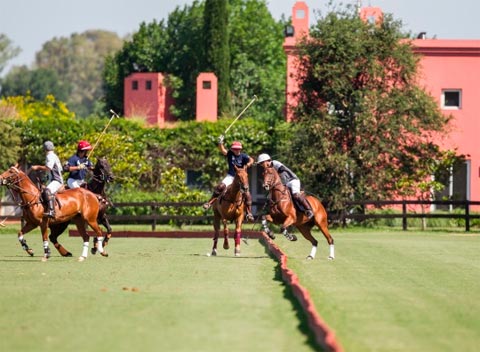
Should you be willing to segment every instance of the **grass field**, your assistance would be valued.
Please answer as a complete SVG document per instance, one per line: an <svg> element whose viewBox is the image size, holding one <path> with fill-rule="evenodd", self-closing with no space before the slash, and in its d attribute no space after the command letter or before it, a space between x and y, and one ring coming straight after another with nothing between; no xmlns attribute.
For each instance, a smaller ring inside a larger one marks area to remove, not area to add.
<svg viewBox="0 0 480 352"><path fill-rule="evenodd" d="M40 234L27 234L29 243L39 256L30 258L20 248L13 231L0 232L0 351L49 351L59 349L74 351L245 351L312 351L317 349L309 332L304 317L289 290L280 280L277 262L271 258L256 239L242 244L242 258L233 258L231 250L218 258L205 257L211 246L210 239L112 239L108 258L90 256L85 263L78 263L75 258L62 258L55 252L48 263L40 263L41 247ZM301 284L309 290L319 313L333 330L346 351L476 351L480 342L480 234L436 232L392 232L384 230L335 230L331 232L336 242L336 261L327 261L328 247L322 236L316 260L308 262L304 259L310 250L310 244L302 239L292 244L279 236L276 241L289 257L288 264L299 276ZM81 239L62 236L61 240L77 257L81 248Z"/></svg>

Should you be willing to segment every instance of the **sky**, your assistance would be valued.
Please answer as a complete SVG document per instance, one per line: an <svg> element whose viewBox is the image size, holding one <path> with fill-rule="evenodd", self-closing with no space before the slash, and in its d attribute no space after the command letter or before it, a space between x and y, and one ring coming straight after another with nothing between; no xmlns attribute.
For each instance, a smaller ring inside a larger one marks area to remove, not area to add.
<svg viewBox="0 0 480 352"><path fill-rule="evenodd" d="M5 34L21 52L17 57L9 61L9 65L0 73L3 77L13 65L31 65L35 59L35 53L41 50L43 44L55 37L69 37L74 33L81 33L87 30L97 29L113 31L122 37L138 30L140 23L164 19L178 6L182 7L187 4L191 4L192 0L41 0L0 0L0 33ZM428 39L435 36L439 39L480 39L480 26L476 24L480 10L480 0L361 0L362 5L380 7L384 12L393 14L394 18L403 21L404 30L414 33L427 32ZM267 0L268 6L274 18L278 19L284 14L287 18L291 16L295 0ZM325 12L328 0L305 0L310 10L310 24L316 22L315 12L319 10ZM356 3L356 0L343 0L344 3ZM334 4L342 1L333 0Z"/></svg>

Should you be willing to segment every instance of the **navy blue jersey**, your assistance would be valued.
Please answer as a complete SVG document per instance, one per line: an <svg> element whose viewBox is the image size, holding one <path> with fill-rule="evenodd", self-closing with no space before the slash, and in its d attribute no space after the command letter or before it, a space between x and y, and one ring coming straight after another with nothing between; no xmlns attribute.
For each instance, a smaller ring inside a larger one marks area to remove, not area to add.
<svg viewBox="0 0 480 352"><path fill-rule="evenodd" d="M68 177L69 178L80 180L85 180L87 173L87 169L92 167L93 165L90 160L85 157L81 158L76 154L71 157L70 157L65 165L65 170L68 171L70 166L79 166L80 164L84 164L88 167L84 169L74 171L70 171L70 173Z"/></svg>
<svg viewBox="0 0 480 352"><path fill-rule="evenodd" d="M238 156L234 154L231 150L228 150L227 155L227 159L229 170L228 169L228 174L232 176L235 176L235 170L234 165L238 167L244 167L250 161L250 157L245 153L240 153Z"/></svg>

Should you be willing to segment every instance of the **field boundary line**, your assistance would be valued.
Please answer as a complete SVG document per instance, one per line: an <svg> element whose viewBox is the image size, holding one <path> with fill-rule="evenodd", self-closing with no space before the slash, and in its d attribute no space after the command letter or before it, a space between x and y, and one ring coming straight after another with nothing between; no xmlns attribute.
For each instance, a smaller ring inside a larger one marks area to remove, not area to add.
<svg viewBox="0 0 480 352"><path fill-rule="evenodd" d="M343 352L343 349L337 339L336 339L334 331L326 324L317 311L308 290L301 285L298 277L287 265L288 257L280 248L277 244L272 241L267 235L262 232L262 242L272 254L276 257L279 262L282 274L283 281L290 286L294 295L299 302L307 316L310 329L313 331L316 342L327 351L336 352Z"/></svg>

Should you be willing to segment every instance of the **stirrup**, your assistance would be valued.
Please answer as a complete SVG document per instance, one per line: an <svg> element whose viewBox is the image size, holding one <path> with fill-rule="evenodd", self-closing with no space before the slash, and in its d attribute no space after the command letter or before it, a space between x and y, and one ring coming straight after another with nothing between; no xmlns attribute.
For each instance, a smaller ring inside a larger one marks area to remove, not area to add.
<svg viewBox="0 0 480 352"><path fill-rule="evenodd" d="M48 211L44 213L43 216L46 217L51 218L55 218L55 213L52 211Z"/></svg>
<svg viewBox="0 0 480 352"><path fill-rule="evenodd" d="M311 210L307 210L305 213L306 216L309 220L313 218L314 216L313 212Z"/></svg>

